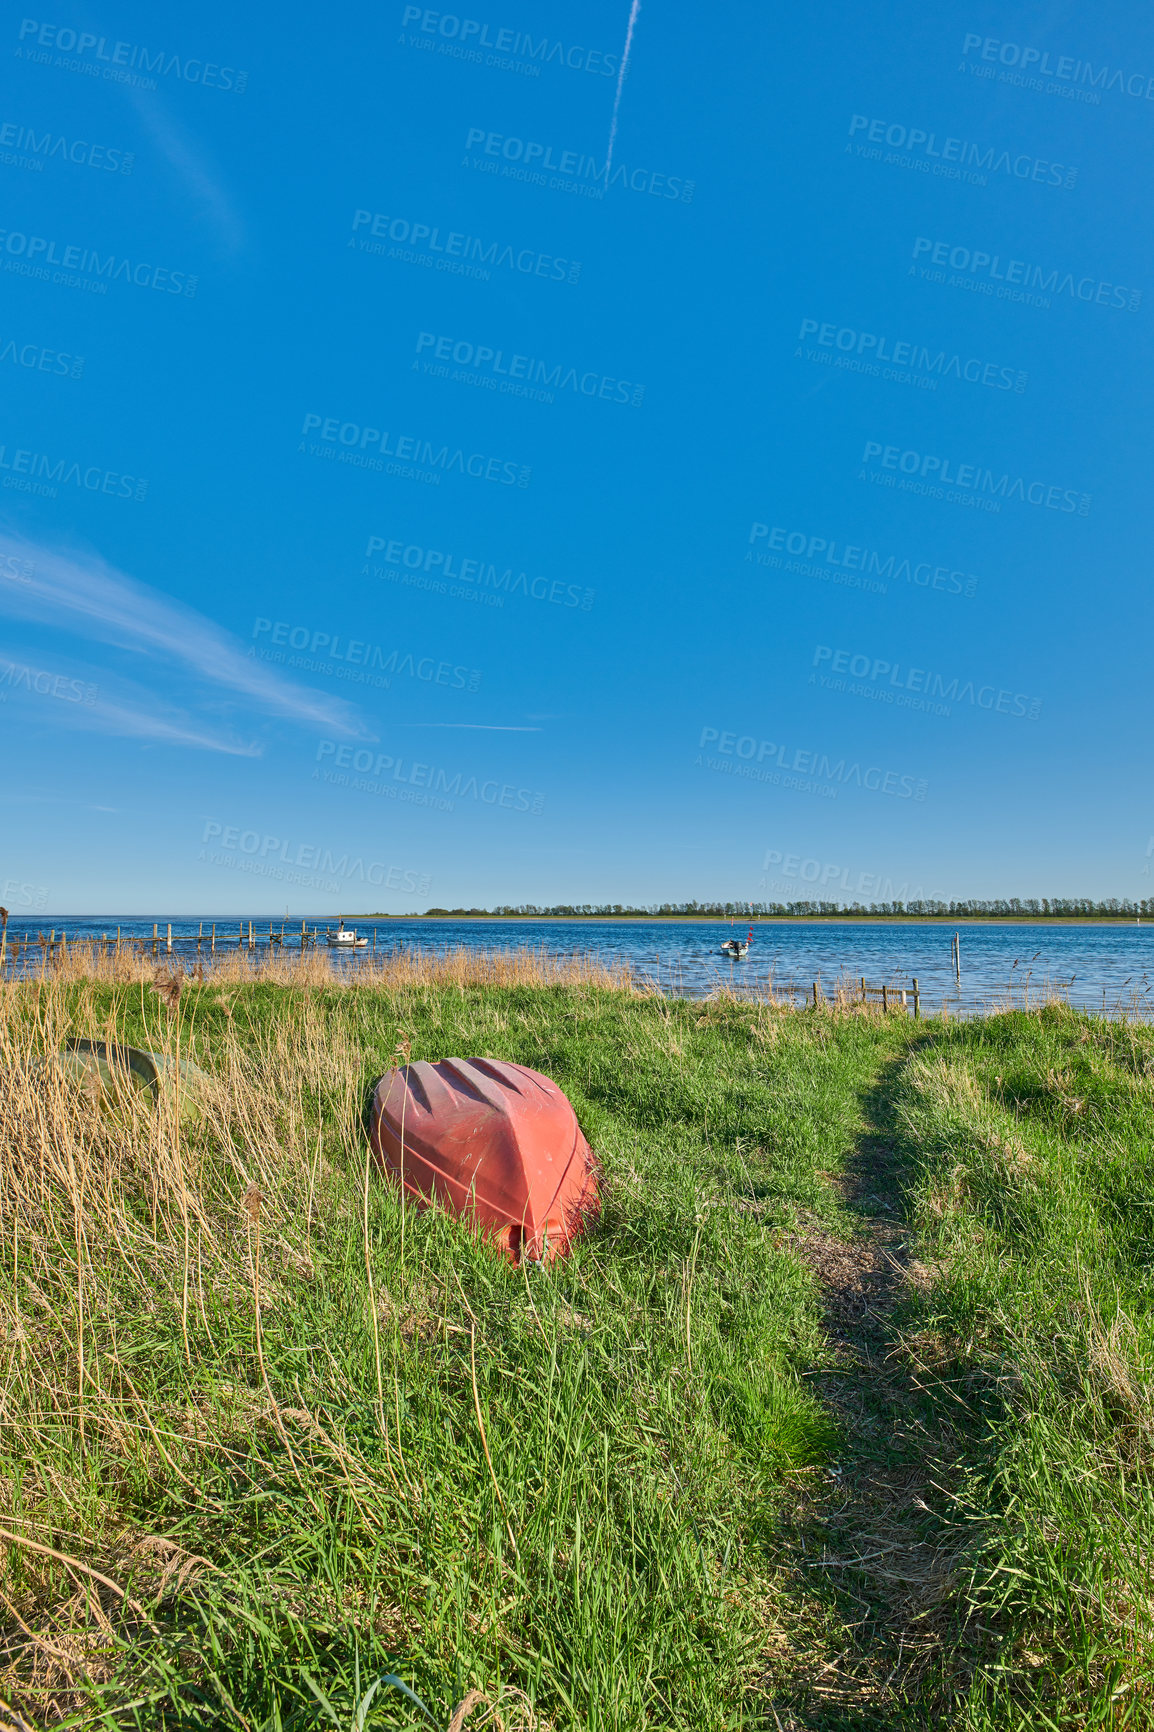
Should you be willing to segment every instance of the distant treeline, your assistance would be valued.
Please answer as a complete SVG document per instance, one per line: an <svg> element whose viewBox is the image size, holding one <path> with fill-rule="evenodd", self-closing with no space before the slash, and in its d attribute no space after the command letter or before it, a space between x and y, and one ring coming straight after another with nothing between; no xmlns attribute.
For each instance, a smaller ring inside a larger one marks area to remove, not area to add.
<svg viewBox="0 0 1154 1732"><path fill-rule="evenodd" d="M806 917L836 916L998 918L1108 918L1154 916L1154 898L1139 900L1111 898L1101 901L1084 898L925 900L842 904L830 901L764 902L689 902L638 906L614 904L554 905L498 905L491 909L430 907L425 913L431 917L590 917L623 916L640 918L680 916L737 917L756 915Z"/></svg>

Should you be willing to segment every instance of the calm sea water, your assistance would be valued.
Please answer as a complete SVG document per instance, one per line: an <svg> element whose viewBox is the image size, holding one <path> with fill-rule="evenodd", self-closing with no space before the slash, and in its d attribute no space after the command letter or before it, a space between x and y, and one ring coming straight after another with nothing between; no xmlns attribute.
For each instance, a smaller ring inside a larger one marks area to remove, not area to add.
<svg viewBox="0 0 1154 1732"><path fill-rule="evenodd" d="M702 921L434 921L396 919L357 926L382 952L402 947L434 954L460 946L481 950L525 946L558 954L588 955L629 965L667 991L699 997L723 985L750 996L770 990L809 994L815 981L828 993L840 979L907 987L916 975L926 1009L978 1010L1057 992L1075 1006L1117 1014L1121 1009L1147 1017L1154 1013L1154 922L1114 926L974 925L961 927L961 982L955 979L951 951L952 928L934 924L885 925L878 923L756 923L748 959L733 963L718 953L721 941L732 934L745 938L747 924L718 919ZM152 943L153 917L126 920L100 916L54 917L58 937L63 928L70 942L107 936ZM199 918L172 921L174 954L188 963L195 959ZM41 919L13 916L8 927L10 940L48 931ZM216 918L217 946L236 945L242 921ZM300 918L284 924L286 952L299 946ZM27 954L27 968L39 971L43 953L34 947ZM253 922L255 938L268 940L269 920ZM336 924L323 915L308 922L310 928ZM361 957L342 957L341 966L356 967ZM167 922L159 922L162 950Z"/></svg>

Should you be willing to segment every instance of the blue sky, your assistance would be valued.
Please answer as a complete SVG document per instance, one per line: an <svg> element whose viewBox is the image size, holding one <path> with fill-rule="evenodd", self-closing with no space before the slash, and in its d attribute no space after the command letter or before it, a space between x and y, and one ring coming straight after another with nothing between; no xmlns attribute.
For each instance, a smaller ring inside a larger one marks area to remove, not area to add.
<svg viewBox="0 0 1154 1732"><path fill-rule="evenodd" d="M1154 130L1154 26L1139 8L812 6L772 19L762 8L638 7L608 176L604 173L630 8L470 1L470 11L288 5L271 24L228 8L69 7L8 20L0 37L0 737L0 882L13 912L314 913L521 901L788 898L798 859L818 863L829 895L1149 895L1149 365L1154 284L1147 188Z"/></svg>

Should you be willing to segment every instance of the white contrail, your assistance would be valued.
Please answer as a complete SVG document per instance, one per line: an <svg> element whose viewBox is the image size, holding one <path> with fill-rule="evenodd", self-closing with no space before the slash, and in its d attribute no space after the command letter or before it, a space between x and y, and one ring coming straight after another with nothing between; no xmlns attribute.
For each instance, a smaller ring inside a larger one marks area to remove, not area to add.
<svg viewBox="0 0 1154 1732"><path fill-rule="evenodd" d="M394 726L463 729L486 731L516 731L520 732L543 731L538 727L510 726L512 725L430 722L401 722L393 724Z"/></svg>
<svg viewBox="0 0 1154 1732"><path fill-rule="evenodd" d="M631 49L635 24L640 10L640 0L633 0L628 23L625 45L615 95L608 146L605 176L608 185L613 152L617 131L619 107Z"/></svg>

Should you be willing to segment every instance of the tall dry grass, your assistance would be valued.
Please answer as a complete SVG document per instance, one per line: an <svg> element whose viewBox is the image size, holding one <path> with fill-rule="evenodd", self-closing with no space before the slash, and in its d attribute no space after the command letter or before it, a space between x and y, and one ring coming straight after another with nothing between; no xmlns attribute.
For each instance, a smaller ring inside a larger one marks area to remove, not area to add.
<svg viewBox="0 0 1154 1732"><path fill-rule="evenodd" d="M152 956L146 949L84 942L57 951L51 959L29 969L27 978L70 984L90 980L108 984L151 983L159 971L174 972L218 984L262 984L314 987L344 987L396 991L417 987L590 987L621 991L648 991L648 987L626 963L608 963L589 954L560 954L528 946L483 951L463 946L441 952L407 948L350 958L322 949L296 950L228 948L193 959L175 954Z"/></svg>
<svg viewBox="0 0 1154 1732"><path fill-rule="evenodd" d="M260 1318L311 1275L313 1238L323 1214L326 1231L356 1232L355 1174L363 1143L361 1123L364 1059L344 1025L325 1018L321 1000L304 994L291 1018L271 1018L241 1043L226 1013L207 1051L190 1016L190 993L165 996L146 985L152 967L135 967L147 1047L206 1066L193 1119L182 1113L178 1090L162 1091L158 1103L126 1082L107 1090L87 1085L54 1057L68 1036L115 1042L124 1035L102 1017L78 955L60 979L7 985L0 994L0 1336L4 1454L22 1469L0 1480L0 1623L27 1631L27 1641L0 1641L0 1696L29 1682L29 1653L56 1706L80 1680L99 1681L115 1647L107 1617L121 1590L111 1577L133 1580L142 1599L187 1559L167 1541L150 1549L139 1532L107 1530L110 1499L96 1493L98 1481L148 1484L161 1472L196 1492L199 1454L215 1463L231 1445L216 1416L207 1424L196 1411L159 1411L142 1390L141 1340L178 1331L186 1365L215 1361L236 1384L239 1419L288 1441L287 1422L269 1386L262 1355ZM316 1416L297 1410L293 1423L322 1454L331 1441ZM330 1453L338 1480L362 1471L333 1443ZM70 1548L59 1536L72 1528L86 1536ZM221 1336L221 1313L232 1319L230 1340ZM105 1565L94 1588L93 1558Z"/></svg>

